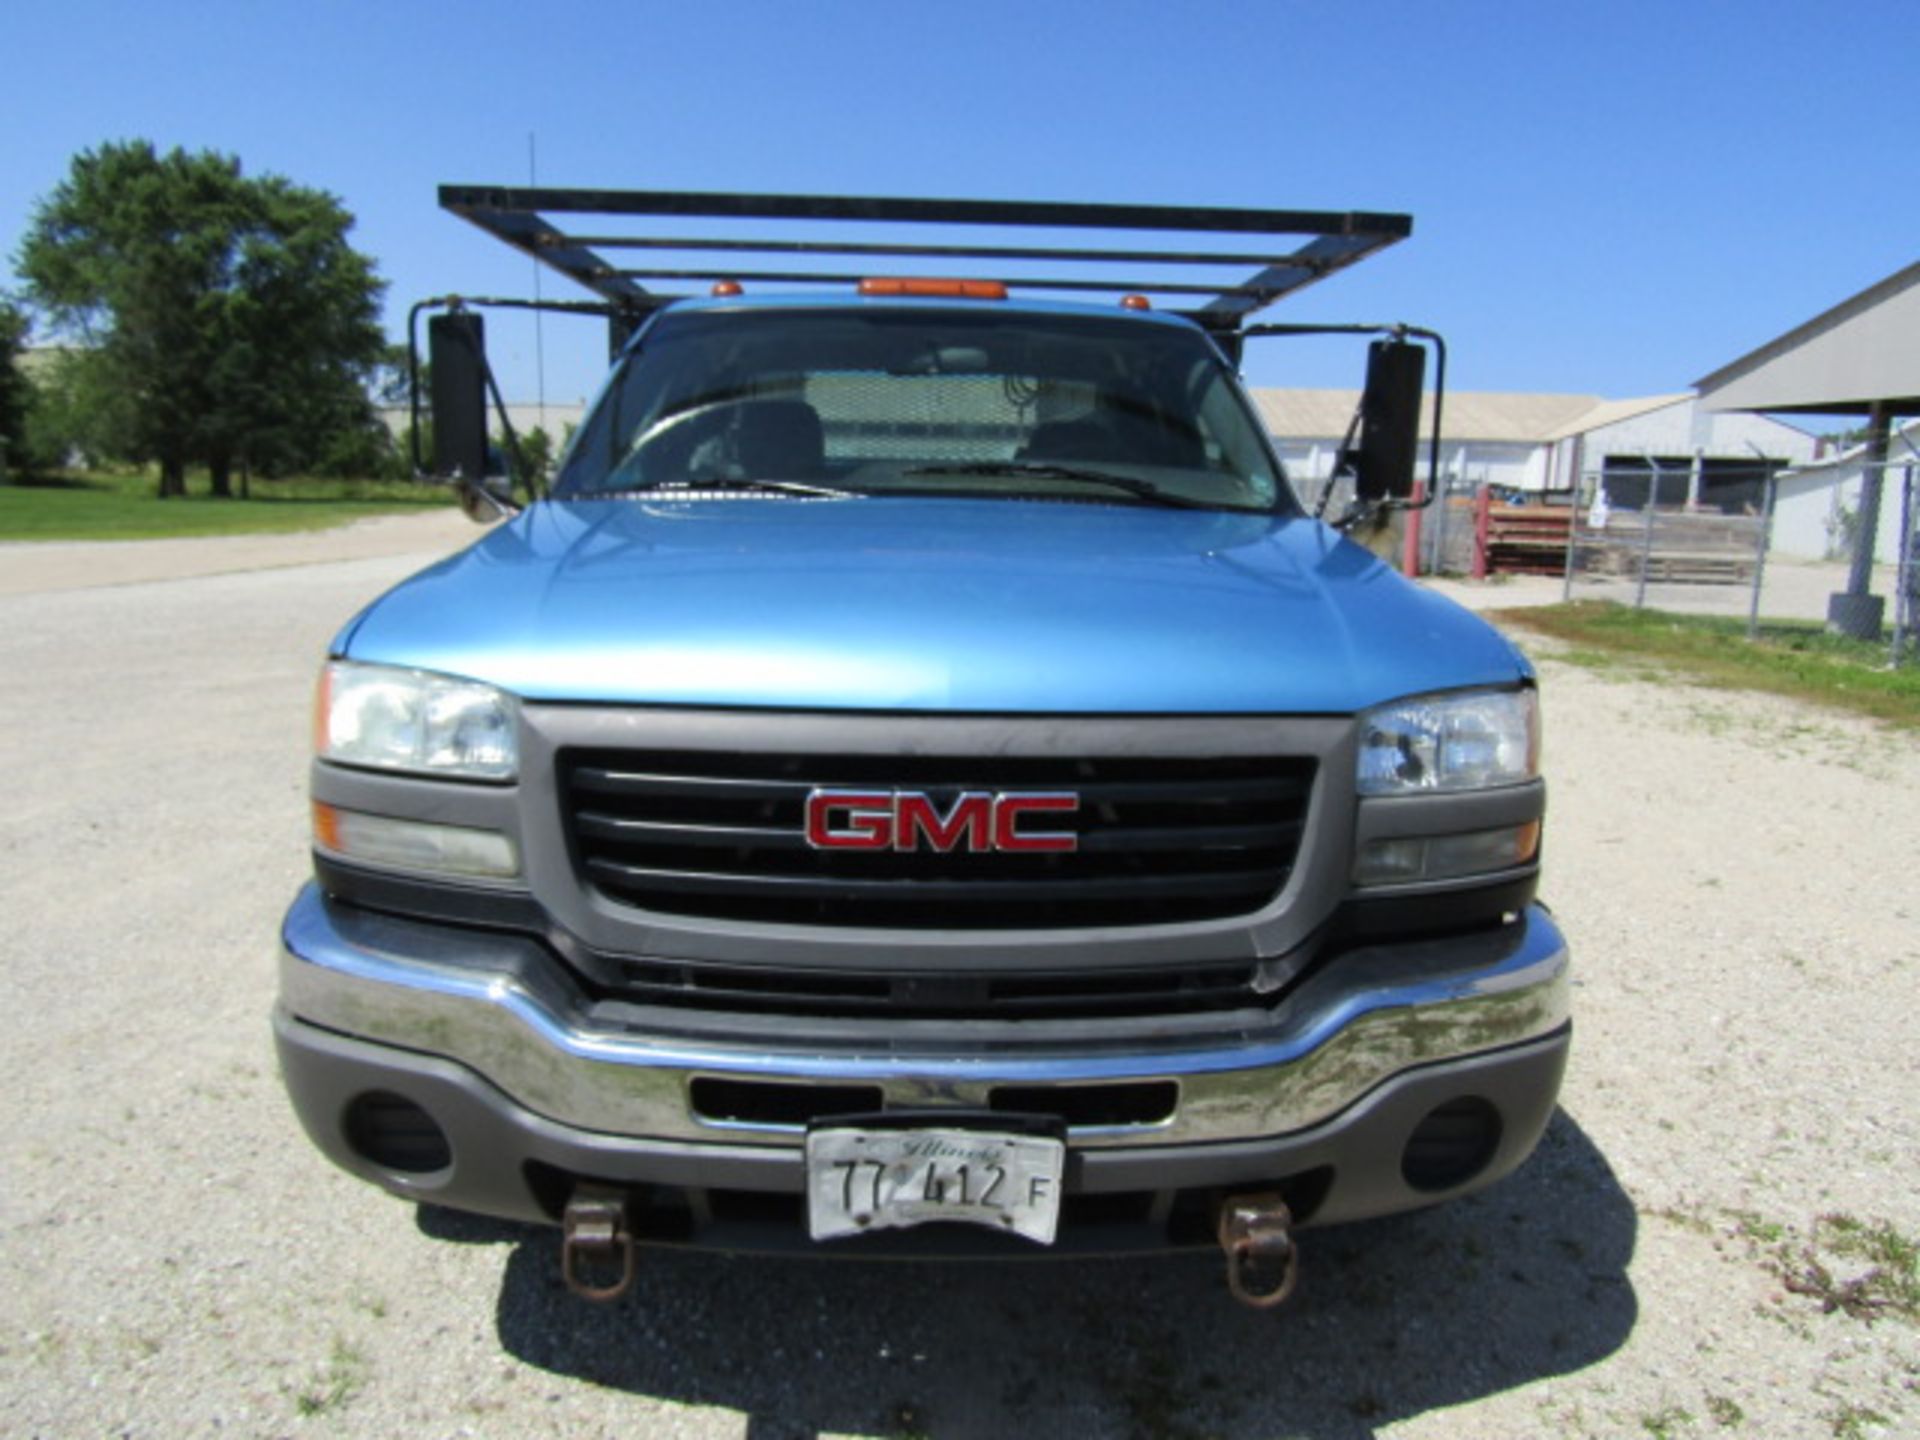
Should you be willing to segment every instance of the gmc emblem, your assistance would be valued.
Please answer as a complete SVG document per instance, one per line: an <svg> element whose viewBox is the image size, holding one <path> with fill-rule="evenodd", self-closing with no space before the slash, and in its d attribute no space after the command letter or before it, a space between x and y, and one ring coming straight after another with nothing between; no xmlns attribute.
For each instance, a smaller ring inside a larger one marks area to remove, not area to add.
<svg viewBox="0 0 1920 1440"><path fill-rule="evenodd" d="M1061 853L1078 851L1078 837L1074 832L1021 829L1022 817L1040 814L1074 814L1079 808L1079 795L1069 792L962 792L944 813L929 795L914 791L871 791L815 789L806 802L806 841L814 849L915 851L925 849L945 854L961 849L971 852Z"/></svg>

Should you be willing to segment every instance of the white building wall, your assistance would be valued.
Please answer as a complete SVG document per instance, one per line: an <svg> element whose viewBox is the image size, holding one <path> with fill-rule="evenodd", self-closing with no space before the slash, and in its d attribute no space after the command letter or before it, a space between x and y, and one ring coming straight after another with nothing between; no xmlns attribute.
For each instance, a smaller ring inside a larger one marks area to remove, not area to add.
<svg viewBox="0 0 1920 1440"><path fill-rule="evenodd" d="M1442 468L1455 488L1474 488L1482 484L1533 492L1570 490L1582 473L1599 471L1607 456L1691 457L1697 452L1713 458L1753 459L1756 449L1768 458L1800 466L1813 460L1815 438L1789 425L1757 415L1706 412L1689 399L1680 401L1555 440L1442 439ZM1289 473L1305 492L1315 493L1331 472L1341 436L1272 436ZM1424 442L1420 454L1421 475L1425 474L1426 452Z"/></svg>
<svg viewBox="0 0 1920 1440"><path fill-rule="evenodd" d="M1517 489L1525 487L1534 457L1540 448L1537 444L1481 441L1453 447L1442 446L1443 468L1452 478L1455 487L1477 488L1481 484Z"/></svg>
<svg viewBox="0 0 1920 1440"><path fill-rule="evenodd" d="M1809 559L1839 558L1847 553L1845 513L1858 514L1864 474L1857 454L1832 463L1781 476L1776 495L1771 549L1780 554ZM1903 484L1910 473L1914 478L1916 503L1920 503L1920 462L1904 463L1896 457L1884 474L1875 549L1876 562L1891 564L1898 560Z"/></svg>
<svg viewBox="0 0 1920 1440"><path fill-rule="evenodd" d="M1832 466L1781 476L1777 486L1770 548L1773 553L1813 560L1836 558L1841 552L1839 510L1846 501Z"/></svg>
<svg viewBox="0 0 1920 1440"><path fill-rule="evenodd" d="M1816 438L1791 426L1760 416L1704 411L1688 400L1585 432L1584 468L1597 471L1607 455L1692 456L1696 451L1715 458L1753 458L1756 451L1769 458L1802 465L1813 459Z"/></svg>
<svg viewBox="0 0 1920 1440"><path fill-rule="evenodd" d="M1471 488L1483 484L1518 488L1527 487L1527 477L1535 465L1535 457L1540 448L1537 444L1482 441L1442 442L1441 469L1455 488ZM1314 489L1330 475L1339 446L1339 437L1272 437L1291 478ZM1419 448L1416 474L1424 481L1428 470L1428 443L1423 439Z"/></svg>
<svg viewBox="0 0 1920 1440"><path fill-rule="evenodd" d="M541 425L547 430L557 450L571 426L577 427L583 419L585 407L583 402L550 402L544 407L531 402L509 402L505 408L516 433L524 434ZM378 417L396 437L404 437L410 421L411 411L407 405L377 406ZM499 427L497 413L489 401L487 415L490 432L497 432ZM423 399L422 414L429 414Z"/></svg>

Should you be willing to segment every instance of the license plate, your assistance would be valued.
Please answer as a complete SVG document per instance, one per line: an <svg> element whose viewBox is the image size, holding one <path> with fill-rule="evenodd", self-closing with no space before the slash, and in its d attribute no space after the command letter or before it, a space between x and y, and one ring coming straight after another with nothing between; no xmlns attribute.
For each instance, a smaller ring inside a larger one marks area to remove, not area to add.
<svg viewBox="0 0 1920 1440"><path fill-rule="evenodd" d="M864 1130L852 1128L822 1128L808 1133L806 1147L810 1235L818 1240L939 1221L957 1221L1022 1235L1045 1245L1054 1241L1059 1213L1065 1146L1059 1139L951 1129Z"/></svg>

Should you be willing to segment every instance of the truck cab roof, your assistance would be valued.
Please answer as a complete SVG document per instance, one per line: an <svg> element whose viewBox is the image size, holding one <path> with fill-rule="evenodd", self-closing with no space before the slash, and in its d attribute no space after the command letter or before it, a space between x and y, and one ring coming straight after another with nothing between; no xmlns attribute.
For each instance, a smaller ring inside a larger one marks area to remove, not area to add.
<svg viewBox="0 0 1920 1440"><path fill-rule="evenodd" d="M1205 332L1205 328L1181 313L1011 294L1006 299L982 299L917 295L872 295L818 290L814 291L746 292L737 295L676 297L659 311L683 314L769 310L919 310L976 313L990 309L1003 313L1069 318L1120 319L1146 325L1168 326Z"/></svg>

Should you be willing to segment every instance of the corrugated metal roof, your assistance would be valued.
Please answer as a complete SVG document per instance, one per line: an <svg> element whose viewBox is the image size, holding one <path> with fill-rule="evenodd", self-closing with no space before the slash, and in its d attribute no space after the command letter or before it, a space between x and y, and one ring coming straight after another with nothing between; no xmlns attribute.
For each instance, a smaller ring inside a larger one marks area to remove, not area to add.
<svg viewBox="0 0 1920 1440"><path fill-rule="evenodd" d="M1588 411L1547 433L1542 439L1551 442L1586 433L1678 404L1688 403L1693 398L1690 392L1599 402Z"/></svg>
<svg viewBox="0 0 1920 1440"><path fill-rule="evenodd" d="M1805 411L1816 413L1865 413L1871 402L1891 403L1895 414L1920 412L1920 262L1890 276L1695 382L1702 404L1710 410Z"/></svg>
<svg viewBox="0 0 1920 1440"><path fill-rule="evenodd" d="M1864 461L1870 448L1865 442L1847 446L1829 455L1795 465L1790 473L1804 475L1856 467ZM1890 443L1887 457L1890 463L1898 465L1911 462L1912 454L1903 454L1902 442L1915 451L1920 451L1920 419L1892 426L1890 439L1896 443Z"/></svg>
<svg viewBox="0 0 1920 1440"><path fill-rule="evenodd" d="M1605 405L1643 403L1650 409L1670 402L1667 396L1653 402L1603 402L1599 396L1508 392L1448 392L1443 419L1443 440L1526 444L1542 442L1579 417ZM1336 439L1344 434L1359 400L1357 389L1287 389L1265 388L1250 392L1270 433L1284 439ZM1431 394L1423 405L1423 428L1431 425Z"/></svg>

